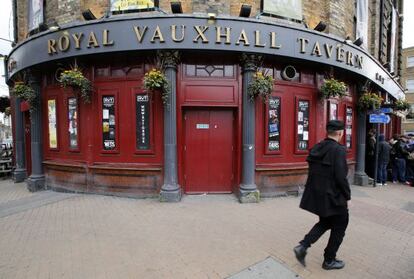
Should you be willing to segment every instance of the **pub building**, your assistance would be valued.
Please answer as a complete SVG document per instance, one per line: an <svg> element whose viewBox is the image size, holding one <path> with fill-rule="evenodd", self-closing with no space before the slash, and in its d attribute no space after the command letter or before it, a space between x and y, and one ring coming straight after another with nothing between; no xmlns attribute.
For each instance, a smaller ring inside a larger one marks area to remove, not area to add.
<svg viewBox="0 0 414 279"><path fill-rule="evenodd" d="M23 81L35 90L36 102L30 104L15 96L13 103L15 154L14 181L19 182L27 179L28 190L50 189L61 191L104 194L135 197L159 197L161 201L179 201L183 194L212 193L233 193L243 202L258 202L259 198L295 193L304 185L307 175L306 158L311 147L326 136L325 125L331 119L344 120L346 128L342 144L346 146L351 181L360 185L367 184L368 178L364 172L366 132L368 128L367 112L357 110L358 98L366 91L376 92L389 104L405 96L395 77L398 72L399 24L388 24L385 31L367 23L375 20L368 13L368 1L334 1L317 11L306 1L248 1L244 4L234 1L188 1L176 2L158 1L101 1L100 19L86 6L77 6L77 16L83 11L84 20L59 17L53 13L70 13L73 7L52 9L58 1L43 1L14 1L15 14L26 16L25 7L29 9L26 28L18 16L15 25L19 41L7 58L7 82L11 89L16 81ZM90 102L85 102L76 90L59 85L60 73L77 66L92 83L93 89ZM274 77L273 90L268 100L250 99L248 91L257 70ZM167 97L164 103L159 92L146 90L143 86L144 75L161 64L168 83ZM348 89L345 97L324 99L320 95L320 88L328 76L344 82ZM380 126L388 137L399 130L400 118L391 114L391 123ZM383 1L389 4L388 10L397 22L402 8L399 1ZM377 55L376 31L389 35L377 51L385 56ZM384 50L393 38L397 44ZM27 38L21 36L22 28L28 32ZM327 22L316 25L322 17ZM338 8L342 13L331 13Z"/></svg>

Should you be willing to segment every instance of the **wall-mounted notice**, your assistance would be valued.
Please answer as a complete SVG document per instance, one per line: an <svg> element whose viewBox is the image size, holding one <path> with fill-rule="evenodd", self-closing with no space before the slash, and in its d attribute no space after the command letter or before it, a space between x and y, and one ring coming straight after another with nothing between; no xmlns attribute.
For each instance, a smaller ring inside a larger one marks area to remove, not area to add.
<svg viewBox="0 0 414 279"><path fill-rule="evenodd" d="M268 150L271 151L276 151L280 150L280 113L281 101L280 97L270 97L269 99L268 112Z"/></svg>
<svg viewBox="0 0 414 279"><path fill-rule="evenodd" d="M56 100L54 99L50 99L52 100L48 100L48 114L49 142L49 148L57 148L57 130L56 111Z"/></svg>
<svg viewBox="0 0 414 279"><path fill-rule="evenodd" d="M69 147L72 149L77 149L78 147L78 120L77 103L77 99L72 97L68 99L68 123L69 143Z"/></svg>
<svg viewBox="0 0 414 279"><path fill-rule="evenodd" d="M114 150L116 147L116 133L115 110L115 96L102 96L102 121L103 143L103 150Z"/></svg>
<svg viewBox="0 0 414 279"><path fill-rule="evenodd" d="M345 131L346 147L347 149L351 149L352 147L352 123L353 111L351 107L347 107L346 110L346 116Z"/></svg>
<svg viewBox="0 0 414 279"><path fill-rule="evenodd" d="M309 101L301 100L300 99L298 103L297 114L297 141L298 147L297 145L298 150L307 150L309 145Z"/></svg>
<svg viewBox="0 0 414 279"><path fill-rule="evenodd" d="M150 109L149 102L149 96L141 94L136 96L136 148L139 150L150 150L150 119L149 114L150 116L149 109Z"/></svg>

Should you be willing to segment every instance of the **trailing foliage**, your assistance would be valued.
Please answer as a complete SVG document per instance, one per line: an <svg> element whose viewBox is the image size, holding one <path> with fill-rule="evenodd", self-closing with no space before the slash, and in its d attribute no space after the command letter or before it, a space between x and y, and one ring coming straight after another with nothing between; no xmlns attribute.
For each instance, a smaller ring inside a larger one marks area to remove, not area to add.
<svg viewBox="0 0 414 279"><path fill-rule="evenodd" d="M410 109L410 105L409 102L403 99L400 99L396 100L394 104L394 108L395 110L404 111Z"/></svg>
<svg viewBox="0 0 414 279"><path fill-rule="evenodd" d="M273 90L273 87L274 81L273 77L269 75L265 75L262 71L257 71L253 76L253 80L251 84L248 86L248 93L251 101L255 101L253 100L258 96L262 98L263 102L266 102L271 94Z"/></svg>
<svg viewBox="0 0 414 279"><path fill-rule="evenodd" d="M71 87L74 89L75 93L80 92L80 96L84 102L85 103L89 103L91 102L91 98L92 92L93 90L91 81L86 78L80 70L79 68L75 67L73 69L64 71L60 74L59 81L60 85L65 88L67 87Z"/></svg>
<svg viewBox="0 0 414 279"><path fill-rule="evenodd" d="M30 105L30 111L34 111L36 107L37 99L36 93L35 93L34 89L27 85L21 82L16 82L15 85L11 91L14 96L28 102Z"/></svg>
<svg viewBox="0 0 414 279"><path fill-rule="evenodd" d="M383 100L383 98L374 93L370 92L366 92L359 98L358 103L358 107L361 111L365 111L370 109L379 108Z"/></svg>
<svg viewBox="0 0 414 279"><path fill-rule="evenodd" d="M150 72L145 73L144 80L144 87L146 90L153 91L157 91L161 93L162 100L164 105L168 104L169 83L165 76L165 74L159 70L154 68L149 71Z"/></svg>
<svg viewBox="0 0 414 279"><path fill-rule="evenodd" d="M321 87L320 92L322 97L326 99L328 99L332 97L343 97L345 96L347 92L347 88L345 83L341 81L339 81L333 78L329 78L329 79L324 80L324 84Z"/></svg>

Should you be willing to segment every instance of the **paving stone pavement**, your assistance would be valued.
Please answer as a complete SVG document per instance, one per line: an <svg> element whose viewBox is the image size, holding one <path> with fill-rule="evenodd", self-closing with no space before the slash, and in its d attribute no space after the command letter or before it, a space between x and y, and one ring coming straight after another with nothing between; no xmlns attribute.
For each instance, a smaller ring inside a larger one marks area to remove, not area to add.
<svg viewBox="0 0 414 279"><path fill-rule="evenodd" d="M302 278L414 278L414 214L409 210L414 202L414 188L397 184L381 187L352 187L354 194L350 211L350 223L338 257L346 262L344 270L326 271L321 268L323 251L328 238L328 233L307 251L307 267L303 268L295 259L292 249L316 221L317 217L298 208L300 199L296 197L282 197L262 200L259 204L240 204L233 195L207 195L185 196L180 203L160 203L154 199L133 199L94 195L73 195L46 191L35 193L28 192L24 183L14 184L10 181L0 181L0 214L13 206L32 203L0 218L0 278L175 278L227 278L269 258L273 259ZM276 274L272 277L267 274L265 278L282 278Z"/></svg>

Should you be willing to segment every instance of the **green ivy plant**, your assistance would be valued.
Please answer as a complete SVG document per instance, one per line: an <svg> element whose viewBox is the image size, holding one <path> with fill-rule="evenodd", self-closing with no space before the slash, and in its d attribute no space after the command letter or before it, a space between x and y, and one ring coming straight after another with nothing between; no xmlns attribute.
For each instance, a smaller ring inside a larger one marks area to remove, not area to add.
<svg viewBox="0 0 414 279"><path fill-rule="evenodd" d="M169 83L164 73L160 70L154 68L149 71L150 72L145 73L144 78L144 88L149 91L156 92L160 92L161 94L162 100L164 105L168 104Z"/></svg>
<svg viewBox="0 0 414 279"><path fill-rule="evenodd" d="M409 109L410 109L410 105L409 102L403 99L399 99L395 101L394 105L394 109L397 110L401 111L405 111Z"/></svg>
<svg viewBox="0 0 414 279"><path fill-rule="evenodd" d="M261 97L264 103L265 102L266 102L271 94L273 90L274 80L272 76L268 75L267 75L261 71L257 71L253 76L253 81L249 84L248 88L248 92L251 102L252 100L253 102L256 97Z"/></svg>
<svg viewBox="0 0 414 279"><path fill-rule="evenodd" d="M22 82L16 82L11 92L14 96L28 102L30 106L30 111L34 111L36 107L37 101L38 99L34 89L27 85Z"/></svg>
<svg viewBox="0 0 414 279"><path fill-rule="evenodd" d="M341 98L345 96L347 92L347 88L345 83L341 81L339 81L333 78L329 78L324 80L324 84L322 85L320 90L321 96L322 98L327 99L328 99L332 97L341 97Z"/></svg>
<svg viewBox="0 0 414 279"><path fill-rule="evenodd" d="M65 70L60 74L59 81L60 85L65 88L69 87L73 88L74 92L76 93L80 92L80 96L85 103L90 103L93 89L91 81L86 78L78 67L75 66L74 68L69 70Z"/></svg>
<svg viewBox="0 0 414 279"><path fill-rule="evenodd" d="M379 108L383 100L383 98L374 93L370 92L364 92L366 93L362 94L358 101L358 107L360 110L361 111L366 111L374 108Z"/></svg>

